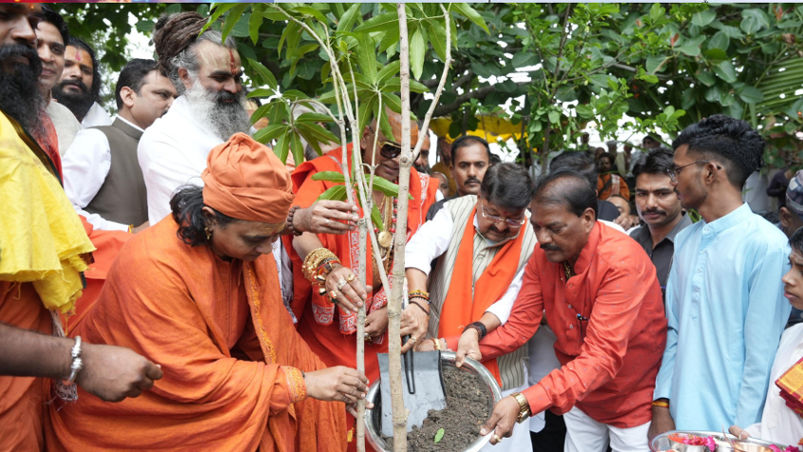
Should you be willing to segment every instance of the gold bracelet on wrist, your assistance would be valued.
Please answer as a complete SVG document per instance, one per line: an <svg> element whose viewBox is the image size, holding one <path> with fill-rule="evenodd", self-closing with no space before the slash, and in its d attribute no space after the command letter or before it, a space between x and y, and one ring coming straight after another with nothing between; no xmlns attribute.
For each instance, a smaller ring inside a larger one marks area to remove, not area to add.
<svg viewBox="0 0 803 452"><path fill-rule="evenodd" d="M318 276L318 268L324 260L329 259L333 261L339 261L335 255L329 250L323 247L319 247L309 252L306 256L302 265L302 271L306 279L312 283L317 283L316 276Z"/></svg>
<svg viewBox="0 0 803 452"><path fill-rule="evenodd" d="M517 392L511 395L517 402L519 405L519 412L516 418L517 422L521 423L530 416L530 408L529 403L524 395L520 392Z"/></svg>

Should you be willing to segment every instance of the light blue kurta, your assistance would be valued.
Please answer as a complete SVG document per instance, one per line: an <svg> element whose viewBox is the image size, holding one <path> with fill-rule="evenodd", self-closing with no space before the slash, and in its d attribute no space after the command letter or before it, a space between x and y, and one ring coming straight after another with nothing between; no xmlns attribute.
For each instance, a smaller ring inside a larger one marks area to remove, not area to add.
<svg viewBox="0 0 803 452"><path fill-rule="evenodd" d="M675 242L674 261L669 274L666 295L666 308L668 323L667 343L655 388L655 398L670 398L670 409L677 429L719 431L732 425L748 426L760 420L771 368L780 337L790 312L790 305L783 296L782 276L789 268L787 239L774 225L751 212L746 203L725 216L710 223L700 221L679 232Z"/></svg>

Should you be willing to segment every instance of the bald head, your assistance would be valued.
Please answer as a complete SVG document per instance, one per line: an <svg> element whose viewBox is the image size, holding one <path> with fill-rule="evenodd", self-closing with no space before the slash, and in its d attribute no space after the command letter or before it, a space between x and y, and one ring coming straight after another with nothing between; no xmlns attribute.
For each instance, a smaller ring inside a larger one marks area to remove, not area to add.
<svg viewBox="0 0 803 452"><path fill-rule="evenodd" d="M575 215L580 216L589 208L593 210L596 219L597 201L596 192L582 174L569 170L559 170L548 175L537 184L533 202L540 204L558 205L563 206Z"/></svg>
<svg viewBox="0 0 803 452"><path fill-rule="evenodd" d="M376 166L375 174L391 181L397 181L399 170L399 158L401 150L402 124L402 118L400 114L386 108L384 117L388 121L393 137L386 137L377 123L376 119L364 129L360 143L364 162ZM411 148L413 148L418 139L418 126L414 121L410 121L410 130Z"/></svg>

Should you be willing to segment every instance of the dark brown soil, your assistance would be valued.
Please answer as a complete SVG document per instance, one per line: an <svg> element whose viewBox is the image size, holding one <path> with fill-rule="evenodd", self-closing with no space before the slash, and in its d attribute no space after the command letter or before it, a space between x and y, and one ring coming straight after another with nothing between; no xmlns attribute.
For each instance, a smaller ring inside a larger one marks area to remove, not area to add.
<svg viewBox="0 0 803 452"><path fill-rule="evenodd" d="M450 365L443 365L443 378L447 407L442 410L436 410L430 411L429 415L420 428L414 427L412 431L408 433L408 450L417 452L442 451L460 451L464 450L479 437L479 429L490 415L493 403L491 394L478 376L470 372L459 369ZM435 438L440 428L444 431L442 438L436 443ZM388 445L392 447L392 439L385 438Z"/></svg>

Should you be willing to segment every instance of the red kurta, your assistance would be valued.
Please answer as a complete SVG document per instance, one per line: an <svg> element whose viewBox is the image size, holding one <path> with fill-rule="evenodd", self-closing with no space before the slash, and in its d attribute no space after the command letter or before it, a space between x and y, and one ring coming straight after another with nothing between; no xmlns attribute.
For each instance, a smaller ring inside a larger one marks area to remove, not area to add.
<svg viewBox="0 0 803 452"><path fill-rule="evenodd" d="M80 390L77 403L51 408L52 423L46 430L50 450L159 450L284 451L338 451L346 449L343 404L307 399L302 373L324 367L295 330L281 299L274 257L264 255L252 263L219 259L207 246L190 247L176 236L177 224L169 217L132 238L123 248L108 275L100 297L73 331L89 342L127 346L162 366L164 378L155 382L154 388L138 397L113 404L104 402Z"/></svg>
<svg viewBox="0 0 803 452"><path fill-rule="evenodd" d="M301 271L295 271L294 276L295 289L294 308L298 316L301 307L303 311L299 323L299 330L312 349L328 366L343 365L356 368L356 341L353 334L342 334L334 310L334 305L316 292L310 294L310 284L303 276ZM312 174L322 171L340 171L342 151L339 147L318 158L304 163L292 174L294 189L297 193L295 203L303 208L313 204L324 191L336 184L331 182L311 180ZM414 198L409 200L407 230L408 239L425 220L426 213L434 201L438 187L438 181L411 168L409 193ZM356 271L359 244L356 239L357 231L343 235L319 234L318 237L323 246L338 256L342 263ZM365 344L365 375L373 382L379 375L376 353L387 353L387 339L385 334L379 341ZM369 259L368 262L367 281L372 281L373 276ZM301 262L294 253L294 268L301 269ZM371 248L369 243L366 252L371 256ZM307 303L311 294L313 300ZM351 144L348 149L351 153Z"/></svg>
<svg viewBox="0 0 803 452"><path fill-rule="evenodd" d="M521 290L507 322L481 340L480 349L484 360L517 349L534 334L540 324L544 310L548 324L557 337L554 348L562 367L554 370L535 385L523 391L534 414L551 407L556 412L563 413L576 406L596 421L618 427L634 427L650 421L652 397L657 373L666 342L666 322L660 288L653 264L640 246L625 234L597 222L591 232L587 243L574 266L575 275L566 281L562 264L549 262L541 248L537 246L526 267Z"/></svg>

